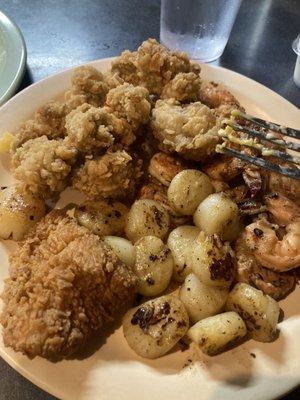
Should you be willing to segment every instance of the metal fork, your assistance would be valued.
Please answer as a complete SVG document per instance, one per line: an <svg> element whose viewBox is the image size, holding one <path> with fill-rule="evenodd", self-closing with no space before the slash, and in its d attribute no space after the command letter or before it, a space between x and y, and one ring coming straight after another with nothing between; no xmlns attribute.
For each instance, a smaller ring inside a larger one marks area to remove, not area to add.
<svg viewBox="0 0 300 400"><path fill-rule="evenodd" d="M238 110L231 111L231 118L223 121L223 128L219 130L219 134L223 139L223 143L216 146L217 152L239 158L247 162L266 169L300 180L300 170L296 165L300 165L300 157L287 153L286 148L295 152L300 152L300 142L293 142L282 138L282 135L300 140L300 131L295 129L290 128L249 115ZM233 144L255 149L259 151L262 157L275 157L283 161L296 164L295 167L288 167L280 165L262 158L247 154L242 149L240 151L226 145ZM246 134L245 137L238 137L234 132L242 132ZM276 146L267 147L267 141ZM248 125L242 125L243 121L249 121ZM282 147L282 150L277 149Z"/></svg>

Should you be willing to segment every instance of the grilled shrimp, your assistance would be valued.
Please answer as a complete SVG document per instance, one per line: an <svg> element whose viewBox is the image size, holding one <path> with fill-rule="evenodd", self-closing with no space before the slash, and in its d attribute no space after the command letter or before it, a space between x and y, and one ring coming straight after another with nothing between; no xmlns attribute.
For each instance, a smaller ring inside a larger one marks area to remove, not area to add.
<svg viewBox="0 0 300 400"><path fill-rule="evenodd" d="M300 206L300 185L299 181L283 175L273 172L269 172L265 171L266 177L267 187L270 192L278 192L282 194L295 202ZM283 166L287 166L284 163Z"/></svg>
<svg viewBox="0 0 300 400"><path fill-rule="evenodd" d="M242 171L245 167L246 163L240 159L227 156L222 156L217 158L206 164L201 168L203 172L207 174L211 179L225 182L229 182L241 174Z"/></svg>
<svg viewBox="0 0 300 400"><path fill-rule="evenodd" d="M212 160L201 168L203 172L207 174L211 179L218 181L227 182L231 181L241 175L246 185L249 189L251 197L255 197L265 186L263 176L261 169L255 166L249 164L237 158L228 156L222 156Z"/></svg>
<svg viewBox="0 0 300 400"><path fill-rule="evenodd" d="M282 272L297 268L300 264L300 208L283 196L278 194L274 196L268 196L266 199L267 208L277 223L284 224L285 232L281 238L279 236L279 226L270 223L266 217L262 216L256 221L246 227L246 242L250 250L252 250L256 259L261 265L274 271Z"/></svg>
<svg viewBox="0 0 300 400"><path fill-rule="evenodd" d="M300 221L300 206L299 206L281 194L277 193L273 193L265 196L265 203L269 212L272 214L275 219L276 223L286 225L288 225L291 221L296 220Z"/></svg>
<svg viewBox="0 0 300 400"><path fill-rule="evenodd" d="M182 162L177 158L173 156L166 154L162 152L158 152L151 158L148 170L151 176L158 180L162 184L168 187L173 177L186 168Z"/></svg>
<svg viewBox="0 0 300 400"><path fill-rule="evenodd" d="M208 106L214 110L217 116L224 117L228 117L231 111L235 109L243 110L238 101L225 87L214 82L206 82L201 85L200 91L200 101Z"/></svg>
<svg viewBox="0 0 300 400"><path fill-rule="evenodd" d="M279 300L283 298L294 289L296 280L293 272L285 272L281 273L262 267L258 262L246 244L244 239L245 239L243 234L235 243L234 249L236 258L236 272L237 270L236 279L237 281L247 283L261 290L266 294L272 297L276 300Z"/></svg>

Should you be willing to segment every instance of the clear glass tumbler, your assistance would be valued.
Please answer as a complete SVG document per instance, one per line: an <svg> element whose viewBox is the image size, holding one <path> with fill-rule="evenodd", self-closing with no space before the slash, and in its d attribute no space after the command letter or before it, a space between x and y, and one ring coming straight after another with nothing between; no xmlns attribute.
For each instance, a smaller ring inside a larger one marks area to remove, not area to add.
<svg viewBox="0 0 300 400"><path fill-rule="evenodd" d="M192 58L205 62L209 62L219 58L222 54L226 45L234 22L242 0L161 0L160 42L172 50L181 50L186 52Z"/></svg>

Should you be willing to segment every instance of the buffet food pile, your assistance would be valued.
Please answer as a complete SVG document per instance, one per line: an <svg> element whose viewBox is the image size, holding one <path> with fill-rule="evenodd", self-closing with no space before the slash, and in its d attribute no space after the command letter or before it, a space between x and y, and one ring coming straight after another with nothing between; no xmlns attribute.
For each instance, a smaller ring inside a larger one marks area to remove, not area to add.
<svg viewBox="0 0 300 400"><path fill-rule="evenodd" d="M184 53L169 51L153 39L148 39L135 52L125 51L112 62L111 69L103 73L89 65L76 68L63 101L51 101L40 108L12 134L6 133L0 140L0 151L10 151L12 172L16 185L2 189L0 196L0 238L18 240L18 247L10 257L10 270L2 295L3 306L1 318L4 344L31 357L40 356L52 359L59 359L73 355L84 347L91 337L100 334L103 325L123 315L124 336L130 347L140 356L151 358L163 356L181 340L196 343L205 354L213 355L229 348L245 337L264 342L275 340L280 309L278 302L293 290L297 280L296 269L300 264L300 184L292 179L259 169L238 159L216 153L222 121L234 110L244 110L236 98L222 85L202 79L200 66L190 61ZM57 209L53 207L66 187L72 187L86 196L84 202Z"/></svg>

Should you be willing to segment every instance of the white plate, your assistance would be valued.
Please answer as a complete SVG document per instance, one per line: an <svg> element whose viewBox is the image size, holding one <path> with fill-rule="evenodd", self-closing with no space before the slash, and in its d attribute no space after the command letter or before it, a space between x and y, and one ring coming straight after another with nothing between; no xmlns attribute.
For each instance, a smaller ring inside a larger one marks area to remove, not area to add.
<svg viewBox="0 0 300 400"><path fill-rule="evenodd" d="M213 400L267 400L276 398L295 387L300 381L300 319L299 298L300 290L299 288L280 304L285 314L285 319L280 325L280 338L272 343L266 344L250 341L233 350L212 358L203 356L197 349L181 352L177 350L157 360L148 360L137 357L126 344L120 328L108 330L98 344L97 350L88 357L82 360L63 361L55 364L40 358L31 360L4 347L0 340L0 355L15 369L41 388L62 399L133 400L183 400L190 399ZM250 113L300 129L300 114L298 109L280 96L256 82L234 72L221 68L203 65L203 77L225 83L232 91ZM32 114L35 108L49 100L60 95L69 86L71 69L46 79L28 88L13 98L0 109L0 132L15 129L18 124ZM7 244L1 244L0 291L7 273ZM9 183L11 178L7 169L7 160L2 160L0 175L0 186ZM104 70L108 68L111 59L94 61L92 65Z"/></svg>
<svg viewBox="0 0 300 400"><path fill-rule="evenodd" d="M26 62L26 48L24 39L17 25L4 14L0 11L0 105L3 104L14 94L18 87L24 74Z"/></svg>

